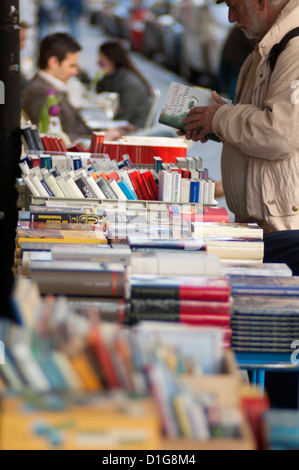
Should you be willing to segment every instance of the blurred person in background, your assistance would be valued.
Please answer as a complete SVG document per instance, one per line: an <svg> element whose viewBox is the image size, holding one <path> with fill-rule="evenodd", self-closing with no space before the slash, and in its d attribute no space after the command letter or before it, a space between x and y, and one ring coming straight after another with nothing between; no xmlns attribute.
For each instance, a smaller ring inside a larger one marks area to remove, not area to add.
<svg viewBox="0 0 299 470"><path fill-rule="evenodd" d="M54 33L44 38L41 43L39 51L38 66L39 70L25 88L22 99L22 107L25 114L33 124L39 125L41 111L47 100L47 94L50 89L54 89L57 95L61 98L59 104L61 110L59 116L63 132L67 134L72 141L81 138L90 137L92 131L85 123L81 117L78 110L71 104L68 98L68 89L67 85L70 79L78 75L79 69L78 60L81 47L76 40L66 33ZM135 126L124 126L109 131L105 134L108 139L119 138L123 133L135 130Z"/></svg>
<svg viewBox="0 0 299 470"><path fill-rule="evenodd" d="M49 32L50 27L53 21L54 14L57 8L56 0L37 0L37 7L38 29L39 29L38 33L39 43Z"/></svg>
<svg viewBox="0 0 299 470"><path fill-rule="evenodd" d="M79 40L79 20L84 11L84 0L58 0L58 5L62 19L68 21L69 29L70 34L76 39Z"/></svg>
<svg viewBox="0 0 299 470"><path fill-rule="evenodd" d="M24 21L21 21L20 24L20 51L21 51L25 48L26 44L27 36L27 32L30 27L28 23ZM28 83L26 78L22 72L22 70L21 69L20 74L21 90L22 90L27 86L27 82Z"/></svg>
<svg viewBox="0 0 299 470"><path fill-rule="evenodd" d="M120 106L115 118L117 120L125 120L139 128L144 128L150 110L152 89L148 82L134 64L126 47L120 41L112 40L99 45L99 64L101 71L104 76L97 84L97 93L106 92L119 93Z"/></svg>
<svg viewBox="0 0 299 470"><path fill-rule="evenodd" d="M256 42L254 39L246 37L243 31L238 26L234 26L229 32L222 51L221 58L219 79L221 92L226 94L232 101L234 101L236 85L240 69L246 58L254 49Z"/></svg>

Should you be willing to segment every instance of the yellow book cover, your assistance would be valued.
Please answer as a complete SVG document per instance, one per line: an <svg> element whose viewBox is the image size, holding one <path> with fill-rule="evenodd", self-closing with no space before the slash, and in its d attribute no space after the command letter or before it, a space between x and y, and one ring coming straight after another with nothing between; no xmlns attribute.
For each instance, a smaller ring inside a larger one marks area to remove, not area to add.
<svg viewBox="0 0 299 470"><path fill-rule="evenodd" d="M70 243L75 244L79 243L84 244L106 244L108 243L104 233L102 230L90 231L86 231L50 230L45 230L23 229L17 229L16 238L17 246L20 247L21 242L26 241L34 242L38 242L45 241L49 243Z"/></svg>

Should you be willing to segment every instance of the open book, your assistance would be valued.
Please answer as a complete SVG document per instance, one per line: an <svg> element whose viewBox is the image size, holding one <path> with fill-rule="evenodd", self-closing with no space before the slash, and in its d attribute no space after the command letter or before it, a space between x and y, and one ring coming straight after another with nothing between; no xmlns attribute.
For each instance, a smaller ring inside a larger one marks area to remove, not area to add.
<svg viewBox="0 0 299 470"><path fill-rule="evenodd" d="M201 106L215 105L216 104L211 95L211 90L199 87L193 87L172 81L170 84L159 118L159 122L163 124L185 132L185 129L182 121L193 108ZM206 138L219 142L220 140L215 134L211 133L206 136ZM232 104L230 100L223 98L228 104Z"/></svg>

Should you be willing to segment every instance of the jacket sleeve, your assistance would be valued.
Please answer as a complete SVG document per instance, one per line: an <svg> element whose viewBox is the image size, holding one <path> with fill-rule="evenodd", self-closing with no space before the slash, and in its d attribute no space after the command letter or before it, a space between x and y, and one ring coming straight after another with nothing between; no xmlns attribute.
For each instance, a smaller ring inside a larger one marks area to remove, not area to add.
<svg viewBox="0 0 299 470"><path fill-rule="evenodd" d="M287 48L280 56L270 79L261 108L251 104L238 104L231 106L226 105L219 108L214 117L212 124L213 131L224 141L236 146L241 152L254 157L269 160L276 160L288 158L294 152L299 150L299 88L298 71L299 67L298 50L298 41L294 40L291 47ZM262 87L267 86L265 82L260 82L261 89L257 88L256 92L263 92Z"/></svg>

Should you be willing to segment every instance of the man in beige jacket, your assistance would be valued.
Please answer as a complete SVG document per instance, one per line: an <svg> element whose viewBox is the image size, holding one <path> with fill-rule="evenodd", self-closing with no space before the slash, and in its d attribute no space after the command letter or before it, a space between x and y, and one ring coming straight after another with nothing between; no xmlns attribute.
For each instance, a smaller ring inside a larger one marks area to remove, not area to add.
<svg viewBox="0 0 299 470"><path fill-rule="evenodd" d="M204 142L206 133L213 132L223 141L223 149L221 166L223 183L227 203L237 222L257 222L268 233L280 230L290 230L299 229L299 49L299 37L293 38L279 57L272 73L269 63L269 57L272 46L280 41L286 33L299 25L299 0L227 0L229 21L237 24L249 38L257 39L257 47L247 58L241 69L237 85L234 105L227 105L214 91L215 106L200 107L193 109L185 120L187 139ZM202 127L201 133L196 129ZM216 0L220 3L225 0Z"/></svg>
<svg viewBox="0 0 299 470"><path fill-rule="evenodd" d="M236 222L257 222L264 230L265 253L264 261L273 262L286 262L295 274L299 275L299 37L292 38L279 56L273 70L270 66L269 59L271 49L290 31L299 26L299 0L226 0L229 10L228 17L230 22L236 22L248 37L257 39L256 49L247 57L241 69L237 85L234 105L228 105L214 92L215 105L193 109L185 120L187 139L205 142L207 133L214 132L223 142L222 161L221 165L224 191L229 208L235 215ZM265 385L272 406L279 408L298 408L298 372L286 373L266 372ZM220 3L225 0L216 0Z"/></svg>

